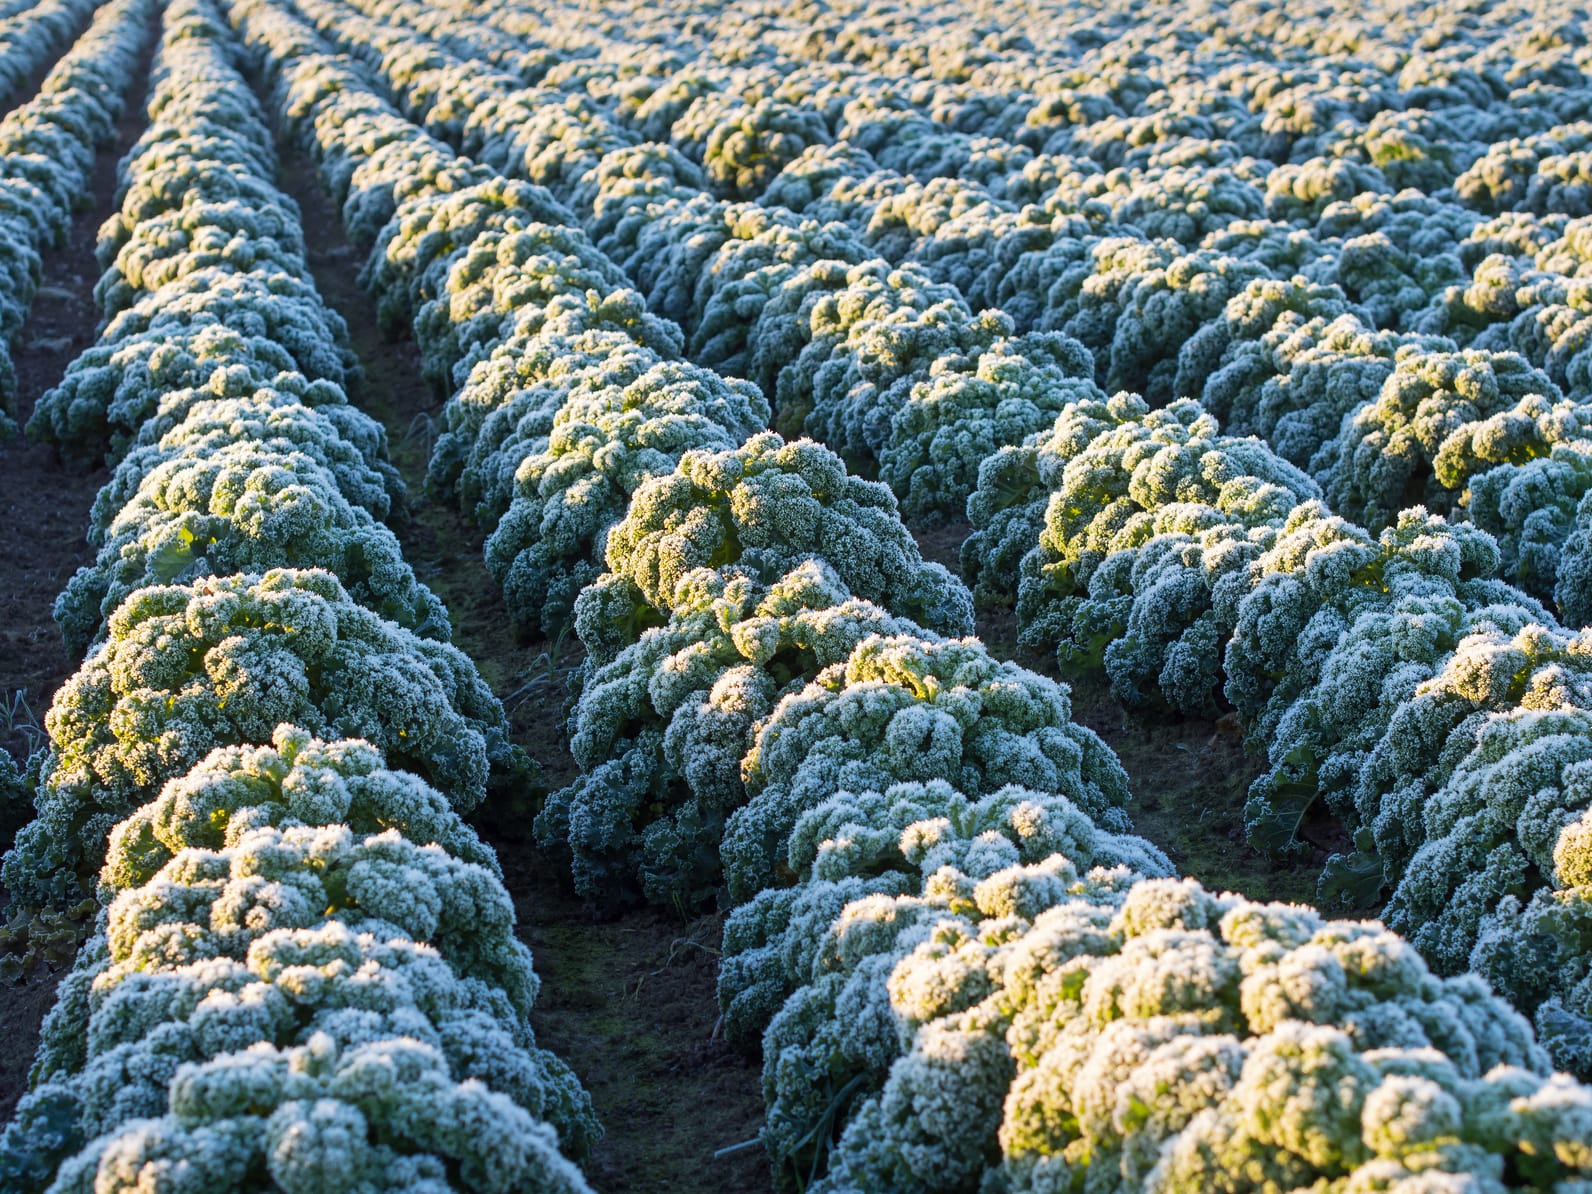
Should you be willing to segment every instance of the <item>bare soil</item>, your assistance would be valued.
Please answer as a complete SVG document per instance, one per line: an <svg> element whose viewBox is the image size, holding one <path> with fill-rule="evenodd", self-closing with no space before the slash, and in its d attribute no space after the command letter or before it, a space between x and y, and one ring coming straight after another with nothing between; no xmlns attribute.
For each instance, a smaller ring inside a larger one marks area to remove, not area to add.
<svg viewBox="0 0 1592 1194"><path fill-rule="evenodd" d="M0 447L0 700L0 745L20 760L44 743L43 720L56 690L79 663L68 656L52 616L53 602L74 571L92 558L84 536L93 499L110 474L103 465L87 470L65 464L53 449L18 437ZM19 383L14 413L19 424L25 423L40 396L59 381L69 363L99 336L100 314L91 294L100 272L94 254L98 228L115 210L118 162L145 128L144 102L153 37L131 87L113 145L100 150L87 189L85 207L74 217L66 244L43 253L42 282L12 355ZM34 972L15 985L0 985L0 1121L8 1118L25 1087L43 1017L51 1006L60 975ZM0 807L0 847L5 847L32 810ZM42 68L17 103L34 94L49 68Z"/></svg>

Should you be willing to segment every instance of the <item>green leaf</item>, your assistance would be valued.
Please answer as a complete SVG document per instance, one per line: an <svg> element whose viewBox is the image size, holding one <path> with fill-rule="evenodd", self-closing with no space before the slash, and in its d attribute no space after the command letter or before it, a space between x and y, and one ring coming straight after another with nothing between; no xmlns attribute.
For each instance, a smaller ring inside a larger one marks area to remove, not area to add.
<svg viewBox="0 0 1592 1194"><path fill-rule="evenodd" d="M1256 781L1245 809L1246 838L1256 849L1280 855L1296 854L1306 850L1298 835L1310 809L1319 795L1316 761L1307 748L1300 746L1289 752L1271 774Z"/></svg>
<svg viewBox="0 0 1592 1194"><path fill-rule="evenodd" d="M1348 854L1335 854L1328 861L1318 881L1318 900L1322 908L1363 909L1378 903L1385 884L1384 868L1379 855L1361 850Z"/></svg>

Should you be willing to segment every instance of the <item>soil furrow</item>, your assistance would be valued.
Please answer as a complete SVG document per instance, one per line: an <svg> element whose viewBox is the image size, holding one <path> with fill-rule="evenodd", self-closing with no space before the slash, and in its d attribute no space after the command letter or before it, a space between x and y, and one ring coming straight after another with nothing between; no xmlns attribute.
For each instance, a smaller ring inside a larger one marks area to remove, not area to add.
<svg viewBox="0 0 1592 1194"><path fill-rule="evenodd" d="M93 557L84 537L93 500L110 474L103 464L88 471L66 465L53 448L32 443L20 436L0 446L0 560L5 563L6 583L0 587L0 744L20 759L44 743L43 719L58 686L74 672L79 661L68 656L52 615L53 603L75 570ZM42 281L12 355L17 375L16 421L25 424L40 396L60 380L68 364L98 337L101 314L91 292L100 274L94 250L100 225L116 211L118 162L146 128L145 97L156 37L153 32L116 130L116 142L98 153L87 192L91 202L74 217L65 245L42 253ZM52 1004L59 974L35 974L14 985L0 984L0 1021L9 1029L0 1040L0 1119L7 1119L25 1087L42 1019ZM0 846L6 846L31 809L0 809Z"/></svg>

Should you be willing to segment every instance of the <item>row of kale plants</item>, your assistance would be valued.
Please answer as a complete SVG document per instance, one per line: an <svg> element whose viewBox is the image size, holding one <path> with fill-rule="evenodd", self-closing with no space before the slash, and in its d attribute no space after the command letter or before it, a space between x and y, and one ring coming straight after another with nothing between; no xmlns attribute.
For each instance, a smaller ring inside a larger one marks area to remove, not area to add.
<svg viewBox="0 0 1592 1194"><path fill-rule="evenodd" d="M46 1021L28 1091L0 1142L0 1185L10 1191L588 1190L576 1163L599 1133L587 1096L566 1065L536 1045L527 1020L538 986L495 855L462 818L491 793L514 794L534 779L529 761L508 741L503 711L466 656L450 645L446 609L417 579L383 521L406 500L380 426L347 400L358 371L341 319L321 301L308 270L298 208L274 186L274 137L238 64L238 41L210 0L173 0L164 10L144 132L120 166L119 211L100 230L102 334L40 401L29 428L71 454L105 456L115 470L92 510L93 561L77 573L56 608L69 644L87 654L48 712L49 749L34 770L36 816L4 859L4 881L17 906L52 907L92 893L98 915ZM152 0L112 0L86 39L112 87L129 88L158 7Z"/></svg>
<svg viewBox="0 0 1592 1194"><path fill-rule="evenodd" d="M80 32L85 32L45 75L35 93L0 119L0 442L15 434L16 373L11 354L40 282L43 250L62 244L98 147L111 137L121 110L131 49L127 37L116 24L102 21L83 31L96 7L92 0L27 0L0 6L0 104L13 100L29 78L46 65Z"/></svg>

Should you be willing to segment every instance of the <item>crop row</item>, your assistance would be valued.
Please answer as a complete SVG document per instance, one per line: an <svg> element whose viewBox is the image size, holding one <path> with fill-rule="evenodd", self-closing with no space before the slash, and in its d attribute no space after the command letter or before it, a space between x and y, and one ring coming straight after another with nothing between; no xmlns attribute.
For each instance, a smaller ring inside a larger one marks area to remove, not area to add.
<svg viewBox="0 0 1592 1194"><path fill-rule="evenodd" d="M35 818L4 859L4 882L21 907L49 907L92 892L99 913L46 1021L29 1089L0 1142L0 1185L14 1191L406 1189L587 1190L575 1163L599 1132L586 1093L562 1061L537 1047L527 1019L538 986L495 855L461 818L491 791L512 791L529 780L530 763L507 740L503 711L466 657L448 643L447 611L415 578L382 519L405 499L379 426L347 401L357 370L340 318L322 303L308 271L298 208L274 186L273 136L237 63L237 40L209 0L172 0L152 70L147 129L121 164L119 209L100 234L102 334L40 402L31 427L79 455L107 453L115 473L96 501L90 533L99 555L75 577L56 608L69 643L88 654L47 714L51 747L36 771ZM88 37L123 44L118 81L126 85L157 8L147 0L115 0Z"/></svg>
<svg viewBox="0 0 1592 1194"><path fill-rule="evenodd" d="M0 313L0 441L16 432L11 413L17 382L10 353L27 317L41 275L41 250L61 243L85 185L95 151L111 137L124 102L125 81L137 46L121 36L116 21L96 21L45 76L36 94L0 119ZM95 7L91 0L43 0L36 4L13 4L0 9L0 103L8 99L82 28Z"/></svg>

